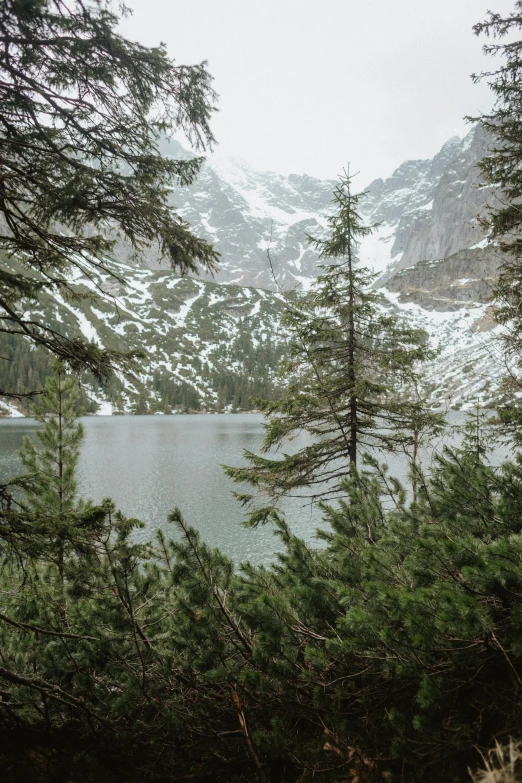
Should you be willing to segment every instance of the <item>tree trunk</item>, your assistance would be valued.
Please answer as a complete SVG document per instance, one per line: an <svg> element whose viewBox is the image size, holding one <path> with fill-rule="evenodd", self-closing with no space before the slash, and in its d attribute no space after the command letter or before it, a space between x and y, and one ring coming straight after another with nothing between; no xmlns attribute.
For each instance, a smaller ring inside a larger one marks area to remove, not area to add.
<svg viewBox="0 0 522 783"><path fill-rule="evenodd" d="M349 441L349 458L351 467L355 468L357 460L357 445L358 423L357 399L355 393L356 371L355 365L356 351L356 340L354 310L355 301L353 278L351 236L350 239L347 259L350 281L349 290L348 336L348 364L349 408L350 436Z"/></svg>

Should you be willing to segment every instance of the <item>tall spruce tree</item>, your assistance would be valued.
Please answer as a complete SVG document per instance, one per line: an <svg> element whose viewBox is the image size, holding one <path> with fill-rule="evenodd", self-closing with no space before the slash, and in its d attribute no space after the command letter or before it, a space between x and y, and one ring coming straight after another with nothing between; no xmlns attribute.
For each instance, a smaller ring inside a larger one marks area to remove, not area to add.
<svg viewBox="0 0 522 783"><path fill-rule="evenodd" d="M284 395L277 401L255 401L269 418L263 448L265 454L299 433L307 433L311 442L292 454L283 454L282 458L245 453L250 465L245 468L225 467L226 472L237 481L247 482L269 493L272 501L269 506L253 511L250 516L251 523L262 521L281 495L298 493L304 487L312 488L312 497L329 498L339 496L342 478L354 471L359 455L365 450L378 448L387 452L401 450L415 443L415 432L439 424L439 417L429 413L421 400L413 394L419 383L418 365L429 355L425 331L404 327L383 303L382 296L371 287L375 277L370 270L361 266L357 258L358 243L375 228L365 225L358 209L364 194L352 194L350 175L343 173L334 191L333 202L337 211L328 218L329 236L325 239L309 237L310 244L319 251L320 258L334 263L325 264L314 288L288 305L284 318L292 336L289 360L282 365L282 373L293 378ZM253 499L250 494L238 494L245 504Z"/></svg>
<svg viewBox="0 0 522 783"><path fill-rule="evenodd" d="M125 5L107 0L70 0L2 0L0 14L0 330L33 341L79 369L89 368L98 378L108 375L115 364L124 363L124 356L62 333L44 322L34 313L36 301L46 291L57 291L70 300L81 296L73 282L80 272L87 275L95 268L114 275L114 269L107 261L117 241L122 241L138 255L150 244L175 269L183 273L200 265L212 270L218 255L207 242L194 236L186 223L175 213L169 200L173 180L186 185L194 180L203 160L201 156L186 161L160 155L158 144L161 135L179 127L199 150L214 141L209 125L215 98L206 64L178 66L169 58L163 45L151 49L125 39L116 29Z"/></svg>

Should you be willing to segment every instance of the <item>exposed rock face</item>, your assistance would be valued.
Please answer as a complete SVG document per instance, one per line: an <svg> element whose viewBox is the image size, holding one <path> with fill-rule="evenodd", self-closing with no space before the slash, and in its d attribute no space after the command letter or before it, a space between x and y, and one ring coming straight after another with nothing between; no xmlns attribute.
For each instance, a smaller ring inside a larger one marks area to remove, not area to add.
<svg viewBox="0 0 522 783"><path fill-rule="evenodd" d="M382 222L377 239L390 249L386 252L382 250L372 262L372 249L375 253L376 239L361 247L361 255L364 261L382 273L381 283L385 283L397 271L425 260L438 260L480 243L485 236L477 216L487 214L487 205L496 199L491 188L480 186L478 161L487 155L487 139L482 128L476 126L462 141L457 137L451 138L431 161L406 161L387 181L378 180L370 185L366 215L371 222Z"/></svg>
<svg viewBox="0 0 522 783"><path fill-rule="evenodd" d="M399 302L415 302L427 310L436 310L442 312L450 312L460 308L489 302L492 297L492 290L501 260L494 247L487 247L462 250L444 259L436 261L422 261L395 274L386 284L387 290L400 294Z"/></svg>
<svg viewBox="0 0 522 783"><path fill-rule="evenodd" d="M196 233L212 242L221 254L220 270L214 279L218 282L232 283L275 289L266 254L268 245L278 283L284 290L300 286L307 289L317 274L318 257L309 249L306 234L321 235L325 228L325 216L330 212L334 182L301 175L282 176L271 172L258 172L239 159L221 159L210 156L193 186L173 188L172 202L182 217L190 223ZM487 152L487 142L483 129L475 126L464 139L451 138L432 160L407 160L386 180L374 180L367 189L368 194L361 207L367 222L381 224L374 234L363 241L360 248L361 262L379 272L381 284L385 284L397 271L425 260L439 260L480 243L484 236L476 216L486 213L486 203L495 199L491 189L480 187L477 163ZM163 153L178 157L190 156L176 141L164 144ZM151 267L157 267L157 257L152 250L147 261Z"/></svg>
<svg viewBox="0 0 522 783"><path fill-rule="evenodd" d="M396 242L404 242L404 249L400 266L407 266L415 263L420 259L432 260L446 257L480 242L483 237L483 230L478 221L478 216L487 212L486 204L493 196L491 188L481 187L477 162L487 154L486 136L481 128L477 128L459 145L453 145L448 151L446 168L434 190L432 210L424 210L423 220L409 237L404 237L399 233Z"/></svg>
<svg viewBox="0 0 522 783"><path fill-rule="evenodd" d="M306 233L316 234L324 229L324 214L329 208L334 183L303 175L291 175L287 177L270 172L257 172L242 160L211 157L204 165L196 181L190 187L174 187L171 201L179 214L192 226L195 233L211 241L221 254L220 270L213 279L218 282L275 289L266 250L269 246L278 285L288 290L299 284L306 285L317 276L317 256L308 247ZM188 154L175 141L164 145L163 152L178 157ZM157 268L156 260L151 255L149 265Z"/></svg>

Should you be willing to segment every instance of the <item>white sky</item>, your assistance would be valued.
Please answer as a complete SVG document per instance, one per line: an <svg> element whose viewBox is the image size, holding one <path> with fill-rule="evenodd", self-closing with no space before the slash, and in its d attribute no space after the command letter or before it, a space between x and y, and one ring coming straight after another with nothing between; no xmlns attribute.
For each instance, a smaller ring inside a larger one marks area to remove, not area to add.
<svg viewBox="0 0 522 783"><path fill-rule="evenodd" d="M489 109L493 100L486 84L473 85L469 74L489 66L482 53L482 42L471 32L472 25L485 18L487 9L504 14L512 10L514 2L507 0L310 0L125 0L135 13L121 24L124 35L150 46L163 41L179 64L190 64L206 59L220 97L213 123L219 154L244 158L256 168L334 178L350 160L351 171L359 170L361 185L390 174L404 159L432 157L449 137L468 132L462 116Z"/></svg>

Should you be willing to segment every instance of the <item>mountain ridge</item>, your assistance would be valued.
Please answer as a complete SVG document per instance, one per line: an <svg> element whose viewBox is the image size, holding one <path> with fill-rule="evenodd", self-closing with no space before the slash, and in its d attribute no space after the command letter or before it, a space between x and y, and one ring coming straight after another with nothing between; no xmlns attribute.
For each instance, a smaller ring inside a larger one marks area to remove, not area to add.
<svg viewBox="0 0 522 783"><path fill-rule="evenodd" d="M280 289L309 288L318 271L318 257L308 246L306 234L321 235L326 227L325 218L332 209L332 192L336 182L298 174L282 175L269 171L257 171L242 159L210 156L193 184L187 187L175 186L172 191L172 203L197 234L211 241L221 254L220 268L214 278L216 282L229 282L275 290L275 285L266 256L268 247ZM359 255L362 263L374 269L383 285L396 272L419 261L440 259L477 244L485 237L477 216L486 212L488 200L496 198L491 188L480 186L477 162L488 153L486 134L480 126L474 126L463 139L455 136L448 140L432 159L406 160L386 179L374 179L364 191L366 196L361 203L362 214L368 224L380 224L373 235L362 242ZM190 155L177 141L163 141L162 152L178 156ZM158 265L153 256L149 257L149 266Z"/></svg>
<svg viewBox="0 0 522 783"><path fill-rule="evenodd" d="M102 280L76 280L81 290L94 287L103 293L101 306L72 305L55 296L39 304L34 311L67 331L69 336L81 334L109 348L143 348L147 355L142 378L121 378L107 391L85 383L86 394L106 411L151 411L195 409L228 410L249 407L248 394L277 394L276 360L284 354L288 335L280 325L285 299L277 290L266 255L268 246L278 286L287 291L309 289L317 274L318 258L306 244L306 233L323 233L335 183L302 175L283 176L272 172L257 172L244 161L213 158L205 163L197 180L189 187L173 187L172 202L198 235L214 241L222 256L221 268L213 281L204 276L179 278L160 266L152 248L146 258L148 266L137 265L125 247L116 245L118 258L112 261L116 275L127 282L125 287L107 275ZM491 189L480 187L476 163L487 151L487 138L477 126L463 139L451 138L431 160L404 161L388 179L372 181L362 211L367 223L380 222L379 228L359 248L360 263L373 268L386 305L408 322L426 329L440 356L427 368L429 400L438 405L492 405L500 396L501 363L495 341L500 331L491 317L491 292L500 261L496 248L488 243L477 217L495 196ZM174 141L163 149L176 156L191 155ZM261 348L268 334L271 345L269 352Z"/></svg>

